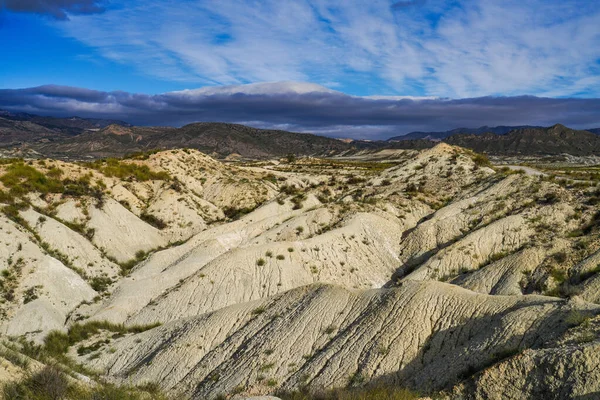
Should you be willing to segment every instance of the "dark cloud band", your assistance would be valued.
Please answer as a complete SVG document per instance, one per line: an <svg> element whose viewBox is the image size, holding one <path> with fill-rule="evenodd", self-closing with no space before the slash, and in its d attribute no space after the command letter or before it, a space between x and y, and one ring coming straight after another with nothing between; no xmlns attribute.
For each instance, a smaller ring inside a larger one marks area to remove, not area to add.
<svg viewBox="0 0 600 400"><path fill-rule="evenodd" d="M196 121L219 121L244 123L259 127L273 127L299 131L319 133L340 137L383 138L412 131L439 131L462 127L476 127L484 125L549 125L561 123L574 128L586 128L600 126L600 99L557 99L528 96L510 97L484 97L452 100L446 99L417 100L355 97L336 92L328 92L248 94L229 91L225 93L177 92L155 95L135 94L124 92L106 92L62 86L42 86L37 88L0 90L0 108L48 115L93 117L119 119L139 125L170 125L177 126Z"/></svg>
<svg viewBox="0 0 600 400"><path fill-rule="evenodd" d="M0 9L4 9L15 12L20 12L33 13L52 16L54 18L61 20L68 19L67 13L78 14L89 14L100 13L104 11L104 0L0 0Z"/></svg>

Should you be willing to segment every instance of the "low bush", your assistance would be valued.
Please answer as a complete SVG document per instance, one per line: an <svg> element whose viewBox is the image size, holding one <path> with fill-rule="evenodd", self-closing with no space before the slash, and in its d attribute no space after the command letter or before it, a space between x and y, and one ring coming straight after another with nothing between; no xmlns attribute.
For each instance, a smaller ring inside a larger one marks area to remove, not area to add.
<svg viewBox="0 0 600 400"><path fill-rule="evenodd" d="M70 398L74 398L76 390L70 385L65 375L57 367L51 366L47 366L38 372L25 378L21 381L7 384L3 387L3 398L7 400L58 400Z"/></svg>
<svg viewBox="0 0 600 400"><path fill-rule="evenodd" d="M111 159L99 160L89 164L90 167L97 170L108 177L114 177L131 181L135 180L141 182L151 180L170 180L169 174L163 171L159 172L153 171L146 165L140 165L133 163L124 162L118 159L110 158Z"/></svg>
<svg viewBox="0 0 600 400"><path fill-rule="evenodd" d="M139 387L127 386L119 386L102 382L92 387L85 385L79 385L72 380L68 379L66 374L57 366L49 365L37 372L26 376L22 380L5 384L2 388L2 397L6 400L166 400L167 398L156 385L147 384Z"/></svg>
<svg viewBox="0 0 600 400"><path fill-rule="evenodd" d="M238 208L229 206L223 208L223 212L226 217L227 218L231 220L236 220L249 213L253 211L254 211L255 207L246 207Z"/></svg>
<svg viewBox="0 0 600 400"><path fill-rule="evenodd" d="M90 286L96 291L101 293L106 291L111 284L113 283L112 279L107 276L96 276L98 277L93 277L90 281Z"/></svg>
<svg viewBox="0 0 600 400"><path fill-rule="evenodd" d="M316 392L310 392L306 390L293 392L280 392L276 395L283 400L414 400L420 398L418 394L409 390L392 386L380 385L371 387L335 389L326 391Z"/></svg>
<svg viewBox="0 0 600 400"><path fill-rule="evenodd" d="M147 223L160 230L161 230L165 229L168 225L166 225L168 224L158 217L154 216L154 215L147 212L143 212L140 216L141 219Z"/></svg>
<svg viewBox="0 0 600 400"><path fill-rule="evenodd" d="M0 181L9 191L13 195L22 195L31 192L38 192L43 194L52 193L63 193L64 187L61 181L47 176L33 167L25 164L21 162L17 162L7 167L4 174L0 177Z"/></svg>
<svg viewBox="0 0 600 400"><path fill-rule="evenodd" d="M126 326L119 324L115 324L105 321L93 321L83 324L75 324L70 327L67 333L59 331L52 331L45 337L42 352L50 356L59 357L65 354L70 347L97 334L102 330L110 331L120 335L131 333L140 333L158 326L161 324Z"/></svg>

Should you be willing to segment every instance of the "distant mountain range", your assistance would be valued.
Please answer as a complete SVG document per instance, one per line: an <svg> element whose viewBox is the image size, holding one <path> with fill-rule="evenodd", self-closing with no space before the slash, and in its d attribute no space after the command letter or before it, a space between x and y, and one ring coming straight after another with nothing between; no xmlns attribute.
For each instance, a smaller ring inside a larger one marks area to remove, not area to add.
<svg viewBox="0 0 600 400"><path fill-rule="evenodd" d="M498 135L502 135L516 129L531 128L541 128L536 126L501 126L493 127L484 126L477 128L459 128L447 131L435 132L411 132L405 135L395 136L388 139L388 141L399 141L420 139L437 140L441 140L457 134L472 134L477 135L487 133L493 133Z"/></svg>
<svg viewBox="0 0 600 400"><path fill-rule="evenodd" d="M220 123L193 123L180 128L156 127L127 127L116 125L111 125L97 132L89 132L55 141L47 141L31 144L32 148L43 154L58 157L76 157L84 155L90 157L122 156L128 153L157 149L193 148L218 157L225 157L234 153L245 158L260 158L285 155L291 153L302 155L325 155L342 152L353 147L339 140L315 135L275 130L264 130L236 124Z"/></svg>
<svg viewBox="0 0 600 400"><path fill-rule="evenodd" d="M460 134L447 137L443 142L471 149L478 152L500 155L552 155L567 154L578 156L600 155L600 135L588 131L571 129L559 124L546 128L535 128L531 127L512 130L506 134L498 135L493 133L475 134Z"/></svg>
<svg viewBox="0 0 600 400"><path fill-rule="evenodd" d="M44 117L23 113L14 113L0 110L0 146L6 149L33 151L45 156L82 159L121 156L130 153L156 149L193 148L220 158L234 154L246 158L264 158L281 156L291 153L299 155L327 156L362 150L395 149L420 149L432 147L440 140L452 144L495 155L555 155L565 153L578 156L600 155L600 128L584 131L571 129L559 124L549 128L533 126L515 126L482 127L474 129L461 128L443 132L414 132L404 136L397 136L384 141L345 141L311 134L274 130L259 129L237 124L223 123L193 123L180 128L164 127L140 127L116 120L91 119L75 117L65 118Z"/></svg>
<svg viewBox="0 0 600 400"><path fill-rule="evenodd" d="M491 127L485 126L473 129L461 128L443 132L413 132L403 136L396 136L387 140L392 146L403 148L425 147L425 141L429 141L429 146L434 146L437 141L443 141L450 144L472 149L476 151L496 155L551 155L568 154L579 156L600 155L600 128L584 130L574 130L559 124L550 127L528 126L505 126Z"/></svg>
<svg viewBox="0 0 600 400"><path fill-rule="evenodd" d="M103 119L73 117L61 118L40 116L26 113L5 111L0 109L0 118L7 120L22 122L30 122L51 130L59 130L64 134L76 135L81 133L86 130L99 129L104 128L110 125L132 126L124 121Z"/></svg>
<svg viewBox="0 0 600 400"><path fill-rule="evenodd" d="M441 140L456 135L461 134L480 135L488 133L492 133L498 135L504 135L514 130L531 129L542 129L542 126L532 126L525 125L521 126L498 126L494 127L484 126L477 128L459 128L446 131L430 132L415 131L404 135L395 136L388 139L386 141L396 142L401 141L422 139L431 140ZM600 128L586 129L588 131L600 135Z"/></svg>

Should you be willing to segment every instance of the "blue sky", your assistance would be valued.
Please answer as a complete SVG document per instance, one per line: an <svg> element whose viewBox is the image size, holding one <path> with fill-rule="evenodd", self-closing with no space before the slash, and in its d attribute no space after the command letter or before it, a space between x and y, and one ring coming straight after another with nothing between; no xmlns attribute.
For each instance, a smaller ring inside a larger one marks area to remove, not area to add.
<svg viewBox="0 0 600 400"><path fill-rule="evenodd" d="M331 91L372 101L410 98L418 102L427 99L470 99L490 96L499 97L533 96L560 99L597 99L600 95L600 2L588 0L408 0L402 1L380 0L254 0L127 0L0 0L3 11L0 16L0 90L31 88L49 84L111 92L122 91L130 94L157 95L181 90L226 86L224 94L246 93L248 84L267 82L302 82L319 85L317 92ZM72 100L62 102L64 111L97 112L106 104L65 108ZM277 90L289 91L289 84L261 86L261 95L277 95ZM23 108L29 104L0 103L3 108ZM531 121L546 120L535 114ZM60 111L57 107L39 112ZM207 119L211 115L203 114L196 118ZM449 119L446 126L460 122Z"/></svg>

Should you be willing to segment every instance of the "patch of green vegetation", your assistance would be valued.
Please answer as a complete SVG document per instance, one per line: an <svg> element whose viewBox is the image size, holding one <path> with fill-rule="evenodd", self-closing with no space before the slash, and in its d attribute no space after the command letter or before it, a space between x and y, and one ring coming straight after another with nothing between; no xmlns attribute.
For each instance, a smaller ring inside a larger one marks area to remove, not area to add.
<svg viewBox="0 0 600 400"><path fill-rule="evenodd" d="M40 285L36 285L38 286L34 286L30 287L24 291L23 296L23 303L26 304L38 298L38 291L43 287Z"/></svg>
<svg viewBox="0 0 600 400"><path fill-rule="evenodd" d="M333 333L337 330L337 327L334 325L328 325L323 331L324 333L329 335Z"/></svg>
<svg viewBox="0 0 600 400"><path fill-rule="evenodd" d="M163 150L158 149L154 149L154 150L143 151L130 153L125 155L124 159L143 160L148 160L151 155L156 154L162 151Z"/></svg>
<svg viewBox="0 0 600 400"><path fill-rule="evenodd" d="M560 264L564 264L567 260L567 255L565 251L560 251L558 252L553 254L552 257L556 262Z"/></svg>
<svg viewBox="0 0 600 400"><path fill-rule="evenodd" d="M97 276L92 278L91 278L89 282L91 287L96 291L100 293L105 292L108 288L113 282L112 279L107 276Z"/></svg>
<svg viewBox="0 0 600 400"><path fill-rule="evenodd" d="M474 153L472 155L471 153L471 158L474 163L477 167L490 167L492 166L490 161L486 154Z"/></svg>
<svg viewBox="0 0 600 400"><path fill-rule="evenodd" d="M267 380L266 384L268 385L266 386L273 387L277 386L278 383L276 379L270 378L272 379Z"/></svg>
<svg viewBox="0 0 600 400"><path fill-rule="evenodd" d="M45 337L42 352L50 356L59 358L65 355L70 347L93 336L98 334L102 330L111 332L120 335L140 333L153 328L160 326L160 324L125 326L121 324L115 324L105 321L93 321L83 324L73 324L66 333L59 331L52 331Z"/></svg>
<svg viewBox="0 0 600 400"><path fill-rule="evenodd" d="M100 201L101 201L103 196L103 192L101 187L93 187L91 181L93 174L89 173L82 176L77 179L65 179L63 182L64 187L63 194L69 196L79 197L88 195L93 197Z"/></svg>
<svg viewBox="0 0 600 400"><path fill-rule="evenodd" d="M272 183L275 184L277 184L277 178L274 174L270 173L267 173L262 179Z"/></svg>
<svg viewBox="0 0 600 400"><path fill-rule="evenodd" d="M238 208L230 206L223 208L223 212L226 218L230 220L236 220L249 213L255 210L257 206L253 207L244 207Z"/></svg>
<svg viewBox="0 0 600 400"><path fill-rule="evenodd" d="M262 372L268 371L274 368L275 364L273 363L269 363L261 366L259 370Z"/></svg>
<svg viewBox="0 0 600 400"><path fill-rule="evenodd" d="M107 257L111 261L119 265L121 270L121 276L127 276L136 265L147 258L151 252L146 252L142 250L138 250L136 253L134 258L128 261L124 262L117 262L117 260L111 257ZM163 248L159 248L155 251L161 250Z"/></svg>
<svg viewBox="0 0 600 400"><path fill-rule="evenodd" d="M263 314L266 310L267 309L263 306L257 308L251 311L253 315L258 315Z"/></svg>
<svg viewBox="0 0 600 400"><path fill-rule="evenodd" d="M597 266L587 271L581 273L578 277L577 283L582 282L586 280L600 272L600 264L597 265Z"/></svg>
<svg viewBox="0 0 600 400"><path fill-rule="evenodd" d="M113 158L100 160L87 164L92 168L100 172L107 177L114 177L128 181L134 181L142 182L152 180L162 180L166 181L171 179L168 173L161 171L160 172L152 171L148 166L127 162Z"/></svg>
<svg viewBox="0 0 600 400"><path fill-rule="evenodd" d="M295 195L299 193L299 189L294 185L290 184L285 184L280 187L280 192L285 194L288 195Z"/></svg>
<svg viewBox="0 0 600 400"><path fill-rule="evenodd" d="M0 357L8 361L14 365L20 367L24 369L28 369L30 363L30 359L20 354L16 351L10 348L0 347Z"/></svg>
<svg viewBox="0 0 600 400"><path fill-rule="evenodd" d="M23 195L29 192L38 192L42 194L53 193L61 193L64 188L62 182L57 179L49 177L33 167L22 162L17 162L6 167L5 172L0 178L0 182L8 189L11 195Z"/></svg>
<svg viewBox="0 0 600 400"><path fill-rule="evenodd" d="M306 198L306 195L302 193L298 193L293 197L291 199L291 203L292 201L293 205L292 209L297 210L297 209L301 209L303 207L303 203Z"/></svg>
<svg viewBox="0 0 600 400"><path fill-rule="evenodd" d="M569 326L570 327L576 327L588 322L591 318L592 317L588 314L578 310L573 310L566 316L565 321Z"/></svg>
<svg viewBox="0 0 600 400"><path fill-rule="evenodd" d="M159 218L154 215L147 212L143 212L142 214L141 212L140 218L147 223L160 230L164 229L168 226L166 222Z"/></svg>
<svg viewBox="0 0 600 400"><path fill-rule="evenodd" d="M102 382L97 385L79 385L68 378L66 373L57 366L47 366L35 373L27 375L19 381L4 384L2 388L2 397L7 400L98 400L102 399L111 400L167 400L166 396L162 394L156 385L146 385L142 387L124 386L118 386Z"/></svg>
<svg viewBox="0 0 600 400"><path fill-rule="evenodd" d="M101 340L94 343L88 346L79 346L77 349L77 354L80 356L90 354L99 350L105 345L111 342L110 341L109 339L104 339L106 340Z"/></svg>

